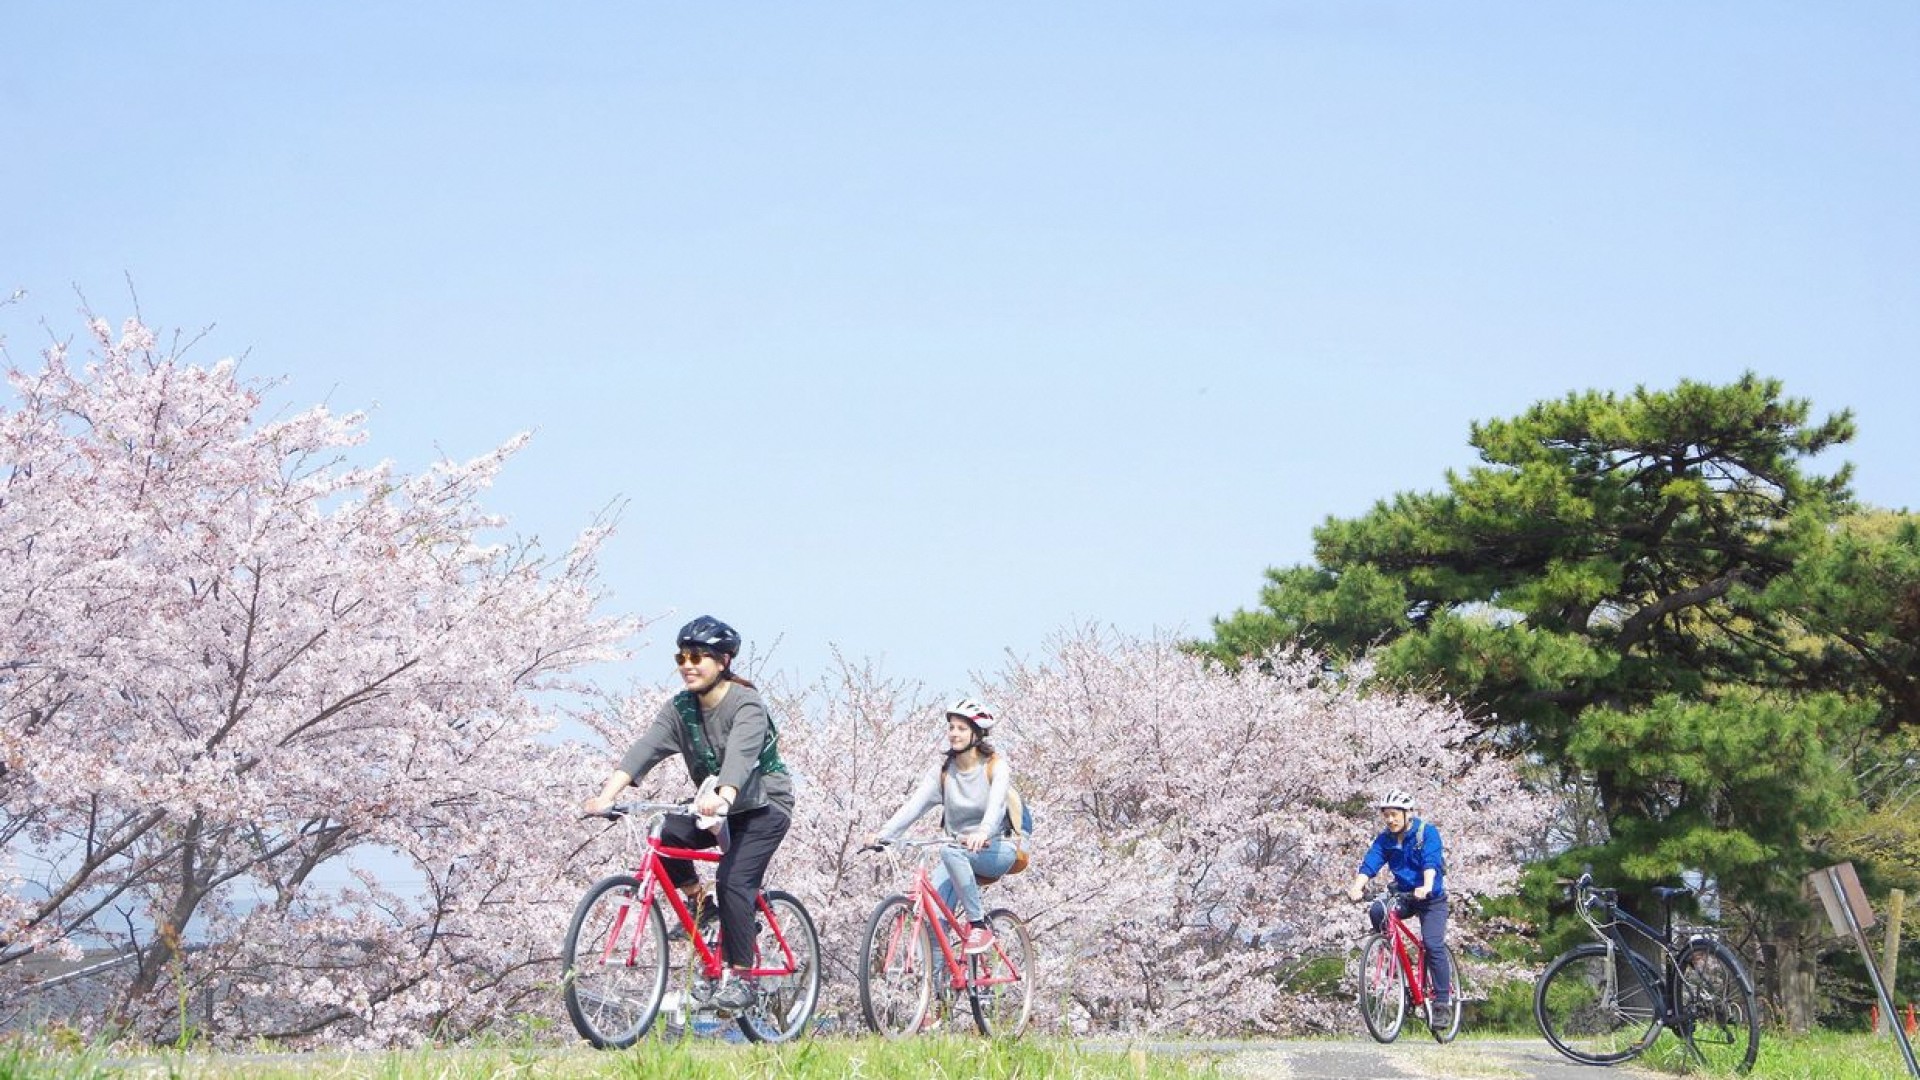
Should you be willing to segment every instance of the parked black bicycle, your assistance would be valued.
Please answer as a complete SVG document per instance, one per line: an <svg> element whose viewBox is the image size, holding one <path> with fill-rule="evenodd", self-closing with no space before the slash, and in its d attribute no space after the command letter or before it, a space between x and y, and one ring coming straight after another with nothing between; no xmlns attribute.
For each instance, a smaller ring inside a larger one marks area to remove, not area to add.
<svg viewBox="0 0 1920 1080"><path fill-rule="evenodd" d="M1692 894L1688 887L1657 887L1652 891L1663 907L1662 925L1658 930L1619 907L1617 889L1595 887L1588 872L1571 884L1577 912L1600 940L1573 948L1550 963L1535 985L1534 1014L1544 1037L1562 1054L1582 1064L1609 1065L1633 1059L1652 1047L1663 1028L1673 1031L1692 1058L1714 1070L1746 1072L1756 1059L1759 1037L1758 1013L1752 980L1736 954L1708 931L1689 927L1676 935L1672 912L1673 900Z"/></svg>

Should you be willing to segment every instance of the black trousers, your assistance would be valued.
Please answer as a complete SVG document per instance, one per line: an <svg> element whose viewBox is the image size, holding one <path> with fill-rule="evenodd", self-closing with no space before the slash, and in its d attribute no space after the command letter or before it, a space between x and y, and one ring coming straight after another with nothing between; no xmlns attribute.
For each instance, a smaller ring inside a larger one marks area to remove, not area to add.
<svg viewBox="0 0 1920 1080"><path fill-rule="evenodd" d="M724 960L731 966L744 969L754 965L756 929L755 918L757 902L770 861L790 827L790 815L777 805L770 805L728 816L729 844L718 865L716 881ZM717 845L715 834L696 827L692 818L676 814L665 819L661 840L668 846L699 850ZM685 887L697 880L696 868L686 859L662 859L669 878L676 886Z"/></svg>

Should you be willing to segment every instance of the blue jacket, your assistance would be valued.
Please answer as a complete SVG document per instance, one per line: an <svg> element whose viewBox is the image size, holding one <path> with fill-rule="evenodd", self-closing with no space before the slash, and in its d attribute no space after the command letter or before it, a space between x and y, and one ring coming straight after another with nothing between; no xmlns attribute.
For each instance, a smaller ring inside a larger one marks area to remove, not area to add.
<svg viewBox="0 0 1920 1080"><path fill-rule="evenodd" d="M1391 870L1398 889L1410 893L1423 882L1425 869L1435 869L1433 897L1445 896L1443 845L1439 830L1417 817L1412 817L1401 841L1385 830L1377 836L1358 869L1360 875L1371 879L1383 866Z"/></svg>

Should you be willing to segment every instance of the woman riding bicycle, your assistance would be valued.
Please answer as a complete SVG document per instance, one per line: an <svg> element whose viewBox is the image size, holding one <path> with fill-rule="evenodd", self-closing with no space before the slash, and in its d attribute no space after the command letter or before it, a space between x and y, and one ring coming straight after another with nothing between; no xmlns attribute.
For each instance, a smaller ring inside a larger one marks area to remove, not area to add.
<svg viewBox="0 0 1920 1080"><path fill-rule="evenodd" d="M703 785L693 809L704 818L724 817L729 840L715 874L723 956L734 976L726 979L711 1001L719 1008L738 1011L751 1007L755 990L743 974L754 967L755 907L771 858L788 830L794 805L793 783L777 751L777 733L755 685L730 670L741 646L741 636L724 622L703 615L684 626L677 635L676 663L685 689L666 702L595 796L583 804L588 813L602 812L614 803L622 791L667 758L680 753L694 783ZM697 849L715 846L720 838L687 816L668 817L661 838L669 846ZM704 899L694 866L683 858L663 860L669 876L697 911Z"/></svg>
<svg viewBox="0 0 1920 1080"><path fill-rule="evenodd" d="M1439 829L1412 814L1416 804L1409 794L1395 789L1377 803L1386 827L1374 840L1347 892L1352 900L1359 901L1368 882L1384 867L1392 872L1401 917L1417 915L1421 928L1421 936L1435 990L1435 1010L1450 1006L1454 985L1450 955L1444 939L1448 920L1448 901L1444 885L1444 851ZM1370 906L1368 915L1376 932L1384 925L1387 899L1383 896Z"/></svg>
<svg viewBox="0 0 1920 1080"><path fill-rule="evenodd" d="M949 748L942 760L930 767L906 802L868 843L876 845L893 841L930 808L941 806L945 831L955 845L943 849L941 865L934 872L935 883L948 909L962 908L971 926L963 945L965 953L976 954L990 950L994 940L980 895L980 878L997 879L1009 872L1020 852L1007 833L1007 795L1012 783L1012 770L1005 757L991 746L987 738L996 721L991 712L973 699L961 697L945 710Z"/></svg>

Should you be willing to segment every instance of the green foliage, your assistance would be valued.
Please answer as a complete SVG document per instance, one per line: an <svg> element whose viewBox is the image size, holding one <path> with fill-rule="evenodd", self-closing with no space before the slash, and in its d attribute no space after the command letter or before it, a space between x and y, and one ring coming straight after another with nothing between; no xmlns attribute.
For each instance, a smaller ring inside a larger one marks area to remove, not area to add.
<svg viewBox="0 0 1920 1080"><path fill-rule="evenodd" d="M1881 728L1889 731L1920 724L1920 515L1882 512L1845 517L1837 521L1797 520L1795 538L1799 555L1792 572L1772 581L1757 600L1764 609L1794 617L1807 632L1795 645L1808 670L1823 683L1871 696L1883 709Z"/></svg>
<svg viewBox="0 0 1920 1080"><path fill-rule="evenodd" d="M1468 1012L1463 1018L1463 1025L1477 1035L1496 1034L1525 1037L1538 1037L1539 1030L1532 1011L1534 983L1526 979L1504 979L1490 986L1482 999L1470 1003Z"/></svg>
<svg viewBox="0 0 1920 1080"><path fill-rule="evenodd" d="M1850 742L1872 719L1872 711L1832 694L1787 695L1735 686L1723 688L1711 701L1667 695L1632 713L1597 707L1584 713L1568 747L1573 758L1610 777L1620 790L1640 792L1665 801L1657 811L1616 820L1616 839L1624 850L1618 865L1626 878L1641 881L1669 880L1688 868L1711 867L1722 889L1750 898L1793 898L1814 856L1805 840L1841 825L1853 809L1850 780L1833 748Z"/></svg>
<svg viewBox="0 0 1920 1080"><path fill-rule="evenodd" d="M1330 999L1348 996L1347 983L1348 957L1344 954L1334 954L1311 959L1285 981L1286 992L1312 998Z"/></svg>
<svg viewBox="0 0 1920 1080"><path fill-rule="evenodd" d="M1779 382L1749 374L1726 386L1683 381L1672 389L1574 393L1470 428L1481 464L1447 476L1444 491L1393 495L1357 519L1330 519L1315 531L1315 565L1269 571L1258 609L1216 621L1212 653L1226 657L1289 641L1323 647L1336 663L1370 651L1377 678L1442 690L1471 705L1491 743L1528 753L1597 793L1612 836L1604 847L1579 852L1622 886L1671 879L1682 869L1701 869L1744 905L1781 912L1798 906L1798 875L1815 843L1855 814L1849 760L1888 713L1872 704L1904 699L1920 617L1920 529L1832 529L1852 508L1847 469L1815 476L1803 462L1853 437L1849 413L1813 420L1808 402L1784 397ZM1840 636L1851 620L1867 616L1876 630L1857 641ZM1861 694L1861 673L1874 666L1883 674L1878 695Z"/></svg>
<svg viewBox="0 0 1920 1080"><path fill-rule="evenodd" d="M1871 868L1874 893L1897 887L1920 900L1920 817L1911 805L1901 804L1877 810L1858 820L1854 828L1836 844L1835 853L1839 858L1861 863Z"/></svg>
<svg viewBox="0 0 1920 1080"><path fill-rule="evenodd" d="M80 1050L62 1039L16 1035L0 1040L0 1080L93 1080L121 1075L119 1071L102 1065L96 1052Z"/></svg>

